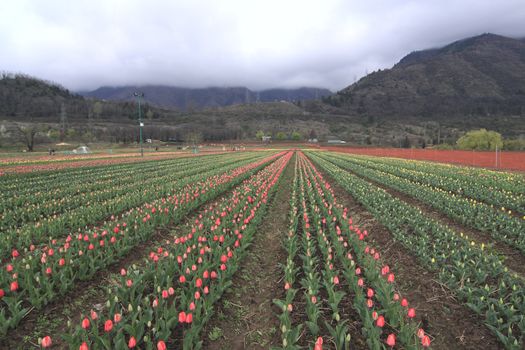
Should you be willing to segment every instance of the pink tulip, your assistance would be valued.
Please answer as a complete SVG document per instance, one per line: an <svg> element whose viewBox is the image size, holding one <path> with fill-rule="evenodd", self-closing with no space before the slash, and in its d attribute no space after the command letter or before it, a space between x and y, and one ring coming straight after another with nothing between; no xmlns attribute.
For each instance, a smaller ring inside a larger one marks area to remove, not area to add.
<svg viewBox="0 0 525 350"><path fill-rule="evenodd" d="M395 334L391 334L387 336L386 344L390 346L390 347L394 347L396 343L396 339Z"/></svg>
<svg viewBox="0 0 525 350"><path fill-rule="evenodd" d="M135 347L136 345L136 341L134 337L132 336L131 336L128 343L128 348L130 348L130 349Z"/></svg>
<svg viewBox="0 0 525 350"><path fill-rule="evenodd" d="M429 347L431 342L429 337L425 335L425 336L422 337L421 342L423 347Z"/></svg>
<svg viewBox="0 0 525 350"><path fill-rule="evenodd" d="M105 332L110 332L113 328L113 324L112 320L106 320L104 324L104 328Z"/></svg>
<svg viewBox="0 0 525 350"><path fill-rule="evenodd" d="M90 326L90 322L88 318L84 318L81 325L83 329L88 329Z"/></svg>
<svg viewBox="0 0 525 350"><path fill-rule="evenodd" d="M41 344L43 348L47 348L51 347L52 343L52 340L50 336L45 336L42 340Z"/></svg>
<svg viewBox="0 0 525 350"><path fill-rule="evenodd" d="M17 281L12 281L14 282L11 282L10 286L10 290L13 292L15 292L18 288L19 286Z"/></svg>

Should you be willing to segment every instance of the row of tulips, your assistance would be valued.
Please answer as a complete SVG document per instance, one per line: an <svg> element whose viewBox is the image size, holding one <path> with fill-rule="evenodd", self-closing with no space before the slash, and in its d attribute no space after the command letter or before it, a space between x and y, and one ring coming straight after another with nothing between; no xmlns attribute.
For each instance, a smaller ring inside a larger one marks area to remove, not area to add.
<svg viewBox="0 0 525 350"><path fill-rule="evenodd" d="M313 217L312 224L317 227L319 246L326 245L323 251L327 252L326 261L329 271L334 271L333 266L338 262L342 269L344 278L348 284L348 291L353 297L353 305L363 324L363 334L366 339L368 346L372 349L380 348L385 345L392 347L399 342L404 348L413 349L430 346L430 339L423 329L418 329L415 319L415 309L409 307L408 302L395 288L395 277L388 265L384 265L380 259L380 253L366 242L368 231L362 231L353 224L353 220L349 217L346 209L339 205L331 187L322 177L313 164L301 154L304 165L303 170L308 179L307 191ZM342 296L332 292L327 288L329 292L329 304L334 312L334 318L338 319L337 304ZM330 277L334 283L340 281L339 276L335 273Z"/></svg>
<svg viewBox="0 0 525 350"><path fill-rule="evenodd" d="M115 276L113 285L107 290L107 299L102 310L88 310L79 325L72 325L72 330L63 338L71 349L123 349L127 348L158 349L174 348L199 349L202 345L200 332L213 313L213 305L231 284L231 280L256 231L257 225L261 223L280 175L291 157L291 153L287 153L274 162L233 189L230 194L204 208L182 229L183 233L174 236L149 254L149 259L140 266L132 266Z"/></svg>
<svg viewBox="0 0 525 350"><path fill-rule="evenodd" d="M172 195L149 202L130 210L99 227L80 233L68 235L65 239L54 240L40 249L31 249L21 257L15 249L12 259L0 272L0 333L5 335L8 329L15 327L26 312L25 305L30 305L39 308L73 288L77 280L89 279L98 271L114 262L127 253L139 243L145 241L155 233L157 228L175 224L185 217L187 213L219 195L276 159L278 154L245 165L221 167L212 169L177 189Z"/></svg>
<svg viewBox="0 0 525 350"><path fill-rule="evenodd" d="M86 176L99 176L103 177L108 176L114 176L111 174L121 174L137 167L154 167L155 164L163 164L163 160L168 164L180 158L173 157L166 159L160 159L138 158L141 162L133 163L113 164L113 163L94 166L74 167L59 169L52 171L42 171L26 173L7 174L2 177L2 182L0 182L0 190L14 196L30 194L33 188L38 188L47 186L50 189L55 190L61 188L61 181L71 181L77 183L81 183Z"/></svg>
<svg viewBox="0 0 525 350"><path fill-rule="evenodd" d="M462 196L505 210L512 210L521 215L525 215L525 191L525 186L521 186L517 180L513 185L513 191L509 191L502 188L496 188L493 186L489 186L477 180L472 182L472 176L456 174L452 177L446 176L447 174L440 170L441 166L437 166L429 163L419 162L417 168L410 166L405 166L411 162L403 159L395 160L375 157L357 156L346 156L335 154L333 156L354 162L359 165L377 170L401 177L419 183L444 190Z"/></svg>
<svg viewBox="0 0 525 350"><path fill-rule="evenodd" d="M48 188L52 190L62 189L67 192L68 188L63 188L62 181L69 181L73 183L81 184L85 178L95 176L99 179L103 179L135 169L149 168L154 168L155 165L167 164L178 161L178 159L171 159L163 162L158 160L150 161L144 161L139 164L116 164L108 166L103 166L65 169L51 172L39 172L20 174L10 174L3 177L0 185L0 189L11 196L20 196L30 194L37 188Z"/></svg>
<svg viewBox="0 0 525 350"><path fill-rule="evenodd" d="M342 289L339 279L340 272L334 266L332 244L326 237L321 217L310 191L312 184L308 175L305 171L304 156L299 152L299 202L301 210L302 238L303 268L304 276L300 283L304 289L304 297L306 301L306 312L308 316L307 326L314 340L317 336L316 346L321 347L324 341L322 337L318 337L320 328L324 327L331 336L330 341L335 344L336 349L349 349L350 337L345 320L341 320L341 313L338 306L346 294ZM319 323L321 317L325 318L323 324ZM326 300L321 296L326 295ZM326 310L323 315L322 309ZM321 271L320 275L317 270Z"/></svg>
<svg viewBox="0 0 525 350"><path fill-rule="evenodd" d="M517 173L497 171L484 168L455 165L442 163L394 158L376 157L368 157L366 158L380 163L393 165L404 169L422 171L426 173L438 174L442 177L463 182L465 180L476 178L476 186L510 194L521 194L525 193L525 180L521 174Z"/></svg>
<svg viewBox="0 0 525 350"><path fill-rule="evenodd" d="M77 169L77 171L66 170L49 173L36 173L28 175L24 178L13 177L12 182L8 186L8 181L3 181L0 186L7 196L0 203L0 213L24 205L32 205L43 204L49 200L57 200L72 196L76 196L100 190L111 186L129 183L136 176L151 176L169 169L174 170L179 166L186 167L190 164L196 164L192 158L177 158L168 160L150 161L139 163L90 168ZM206 162L221 158L220 156L203 156L201 160Z"/></svg>
<svg viewBox="0 0 525 350"><path fill-rule="evenodd" d="M214 168L220 171L227 171L236 167L238 162L245 164L255 159L260 159L264 156L259 155L254 158L244 156L240 158L229 159L225 157L213 160L194 166L190 164L178 170L176 163L173 167L171 172L167 171L163 176L143 174L133 183L128 185L127 189L109 188L105 193L109 193L109 198L97 200L88 201L81 206L69 211L67 210L60 214L45 218L39 221L29 223L21 228L13 229L2 232L2 239L0 243L0 257L5 258L11 253L12 249L23 250L37 244L62 237L68 234L108 218L110 213L117 214L146 202L171 194L175 190L187 184L200 180L202 172L208 172ZM18 212L23 212L26 208L20 207ZM113 195L114 191L117 195Z"/></svg>
<svg viewBox="0 0 525 350"><path fill-rule="evenodd" d="M293 350L299 349L298 343L302 332L303 324L292 324L293 320L292 313L294 309L294 303L297 292L296 283L297 277L301 270L296 264L299 252L298 232L299 224L299 206L298 192L299 188L298 171L298 158L295 156L294 169L294 177L291 191L289 221L288 232L284 241L284 247L287 253L286 263L283 267L285 296L283 300L275 299L273 301L282 311L278 316L280 323L280 329L282 341L282 346L284 349Z"/></svg>
<svg viewBox="0 0 525 350"><path fill-rule="evenodd" d="M499 210L490 205L462 196L422 182L417 182L405 177L368 166L365 162L348 157L342 158L326 154L318 154L344 169L350 170L357 174L414 197L431 206L453 219L468 226L488 233L494 238L510 245L525 253L525 219L513 216L504 211Z"/></svg>
<svg viewBox="0 0 525 350"><path fill-rule="evenodd" d="M466 305L478 314L484 317L487 325L498 337L504 346L509 349L520 349L523 344L523 337L525 333L525 284L521 278L508 270L502 262L501 257L489 250L483 245L479 245L436 221L426 217L416 208L394 197L382 189L348 172L344 169L316 154L308 153L310 157L327 172L357 200L361 202L379 221L389 229L395 239L399 241L421 261L424 265L437 272L440 280L456 293Z"/></svg>
<svg viewBox="0 0 525 350"><path fill-rule="evenodd" d="M33 162L29 161L22 164L0 165L0 176L8 177L37 172L42 172L61 171L67 169L77 169L104 166L109 166L117 164L136 163L141 163L145 161L165 159L169 159L177 157L190 157L195 155L186 154L178 152L159 152L157 153L148 153L146 159L140 157L137 153L133 154L119 154L112 157L86 158L85 155L77 159L65 159L55 162L50 161L38 162ZM215 153L222 153L220 152L212 152Z"/></svg>
<svg viewBox="0 0 525 350"><path fill-rule="evenodd" d="M126 170L124 174L112 171L104 174L89 175L85 174L80 182L74 182L69 179L64 179L61 183L62 187L51 191L47 186L39 187L33 187L30 193L26 195L15 195L7 197L0 202L0 209L2 213L0 220L0 230L4 231L8 229L19 228L33 222L42 221L52 216L54 217L92 203L101 203L122 195L140 186L144 187L153 186L164 178L166 182L184 175L196 165L192 160L183 159L167 162L159 162L155 164L145 164L141 167L137 164L132 168ZM206 159L202 161L212 164L217 159ZM22 184L20 188L27 188L28 184ZM174 177L175 172L178 177Z"/></svg>

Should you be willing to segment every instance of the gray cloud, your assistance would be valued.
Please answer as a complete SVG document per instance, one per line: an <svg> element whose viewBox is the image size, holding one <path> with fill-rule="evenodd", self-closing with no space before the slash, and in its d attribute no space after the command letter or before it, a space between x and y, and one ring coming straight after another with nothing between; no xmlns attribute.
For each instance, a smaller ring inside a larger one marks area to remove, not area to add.
<svg viewBox="0 0 525 350"><path fill-rule="evenodd" d="M91 0L81 1L59 0L19 0L3 2L0 6L0 70L22 72L60 83L71 89L91 89L103 85L140 84L159 84L194 87L213 86L247 86L254 89L276 87L321 86L336 90L346 86L369 71L388 68L411 51L445 45L454 40L487 32L517 37L525 36L525 2L521 0L389 0L378 1L338 0L269 0L263 1L163 0L153 1L125 0Z"/></svg>

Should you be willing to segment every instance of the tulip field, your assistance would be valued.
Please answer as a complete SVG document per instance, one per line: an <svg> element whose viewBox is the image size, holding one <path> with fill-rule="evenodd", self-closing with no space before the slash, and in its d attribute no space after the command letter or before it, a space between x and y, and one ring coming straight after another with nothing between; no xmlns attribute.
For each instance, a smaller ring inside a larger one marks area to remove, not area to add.
<svg viewBox="0 0 525 350"><path fill-rule="evenodd" d="M0 176L0 349L261 349L474 349L478 348L523 349L525 330L525 179L523 174L416 161L314 150L261 150L185 157L165 156L145 161L87 163L79 167L61 161L59 166L10 171ZM260 290L271 320L254 322L258 309L249 290ZM426 291L424 276L447 296L445 312L433 307L439 297ZM273 244L257 239L271 223ZM250 316L235 321L228 313L242 315L241 310ZM395 256L406 256L412 266L397 260ZM410 267L422 271L417 275L408 274ZM474 333L479 340L468 339Z"/></svg>

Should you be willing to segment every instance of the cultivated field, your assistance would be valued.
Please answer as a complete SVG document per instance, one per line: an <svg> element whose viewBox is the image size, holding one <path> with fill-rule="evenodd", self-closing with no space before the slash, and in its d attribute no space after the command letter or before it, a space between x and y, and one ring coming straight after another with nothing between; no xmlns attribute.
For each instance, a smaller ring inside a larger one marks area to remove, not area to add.
<svg viewBox="0 0 525 350"><path fill-rule="evenodd" d="M0 260L0 349L271 349L523 349L525 329L525 177L521 174L410 160L314 150L256 150L195 155L167 153L141 158L126 154L115 157L12 159L3 162L0 180Z"/></svg>

